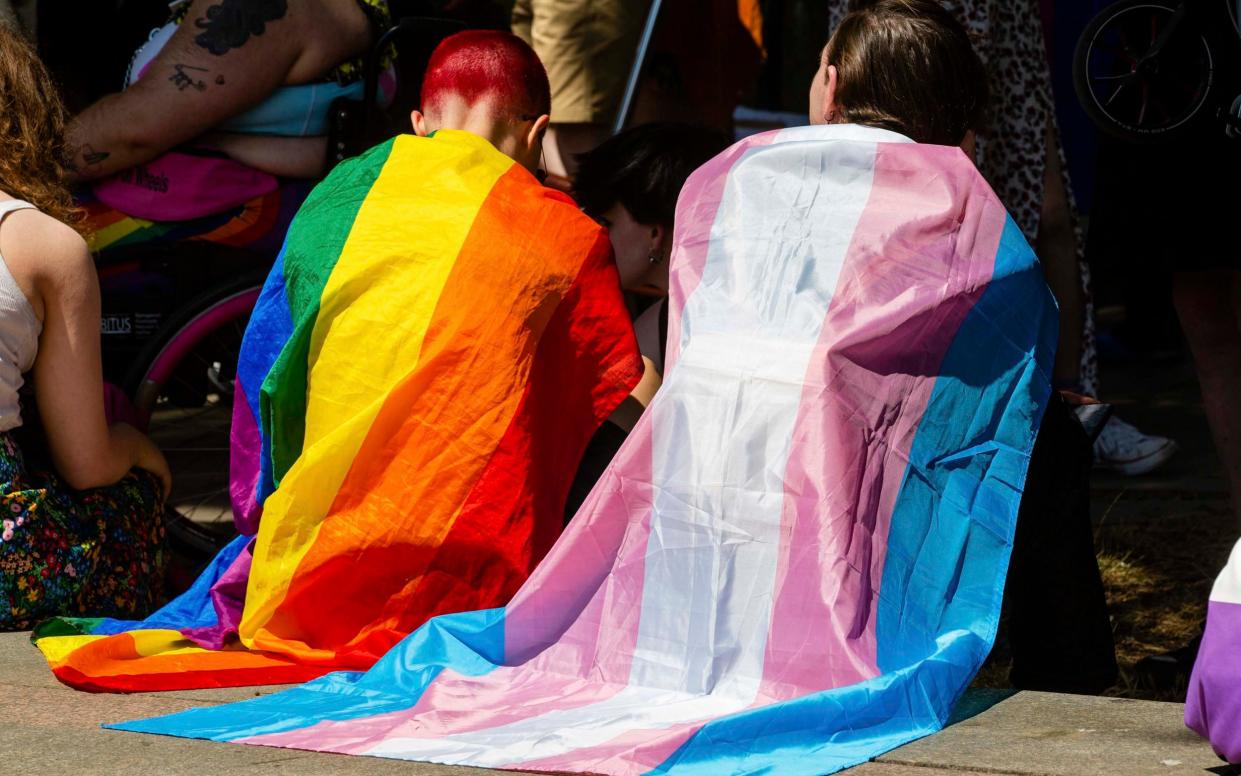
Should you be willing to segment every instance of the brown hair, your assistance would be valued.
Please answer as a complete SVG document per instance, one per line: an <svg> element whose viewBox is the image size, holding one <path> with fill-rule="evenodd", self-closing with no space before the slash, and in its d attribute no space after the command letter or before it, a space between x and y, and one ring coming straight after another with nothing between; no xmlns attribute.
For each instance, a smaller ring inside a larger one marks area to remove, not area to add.
<svg viewBox="0 0 1241 776"><path fill-rule="evenodd" d="M906 135L917 142L950 145L960 144L968 132L982 128L989 95L985 70L962 25L936 0L853 0L848 13L827 43L824 54L827 62L838 70L835 98L844 121L889 129Z"/></svg>
<svg viewBox="0 0 1241 776"><path fill-rule="evenodd" d="M31 45L8 25L0 23L0 190L14 197L28 201L43 212L74 227L78 226L80 215L69 192L66 163L67 157L64 138L67 115L59 94L46 69Z"/></svg>

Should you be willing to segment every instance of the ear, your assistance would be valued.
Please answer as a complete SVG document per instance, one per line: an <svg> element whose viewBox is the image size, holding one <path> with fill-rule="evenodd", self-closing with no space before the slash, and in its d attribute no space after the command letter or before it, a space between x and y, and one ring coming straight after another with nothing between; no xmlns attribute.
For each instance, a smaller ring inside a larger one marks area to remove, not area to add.
<svg viewBox="0 0 1241 776"><path fill-rule="evenodd" d="M661 224L657 224L650 227L650 249L651 253L666 253L668 246L665 244L671 239L671 230Z"/></svg>
<svg viewBox="0 0 1241 776"><path fill-rule="evenodd" d="M532 152L537 151L540 147L549 124L550 118L547 114L540 115L533 123L526 138L526 145Z"/></svg>
<svg viewBox="0 0 1241 776"><path fill-rule="evenodd" d="M836 66L828 64L826 70L826 83L824 95L823 115L826 123L836 123L840 120L839 107L836 101L836 95L838 83L838 72Z"/></svg>
<svg viewBox="0 0 1241 776"><path fill-rule="evenodd" d="M413 110L410 115L411 117L411 122L415 135L422 137L426 137L429 133L425 115L418 110Z"/></svg>

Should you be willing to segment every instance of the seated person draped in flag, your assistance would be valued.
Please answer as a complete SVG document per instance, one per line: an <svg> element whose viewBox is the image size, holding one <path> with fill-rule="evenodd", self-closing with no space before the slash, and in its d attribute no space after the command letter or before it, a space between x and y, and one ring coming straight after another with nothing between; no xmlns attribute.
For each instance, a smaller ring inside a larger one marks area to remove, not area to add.
<svg viewBox="0 0 1241 776"><path fill-rule="evenodd" d="M1027 467L1048 396L1056 333L1056 308L1029 245L961 147L985 108L983 70L964 31L936 0L880 0L846 19L829 43L812 91L812 125L754 136L731 147L689 176L678 203L670 269L667 361L662 388L554 548L507 607L436 617L364 674L338 673L274 696L119 726L125 729L248 743L521 770L618 774L821 774L860 763L942 726L992 646Z"/></svg>
<svg viewBox="0 0 1241 776"><path fill-rule="evenodd" d="M234 416L233 493L243 536L227 547L191 591L142 623L53 621L35 636L62 680L83 688L135 690L295 681L340 668L365 668L432 615L505 604L559 535L570 481L590 435L638 383L641 365L606 233L562 194L543 187L533 174L549 109L546 75L531 48L509 33L473 31L447 38L432 55L423 86L423 110L412 115L416 136L401 135L340 166L314 190L296 216L246 332L239 363Z"/></svg>

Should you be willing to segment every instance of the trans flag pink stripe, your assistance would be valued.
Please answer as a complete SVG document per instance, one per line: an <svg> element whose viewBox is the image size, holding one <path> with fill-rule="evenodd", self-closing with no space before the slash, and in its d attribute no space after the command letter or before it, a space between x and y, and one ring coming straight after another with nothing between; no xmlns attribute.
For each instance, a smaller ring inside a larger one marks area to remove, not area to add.
<svg viewBox="0 0 1241 776"><path fill-rule="evenodd" d="M985 655L994 628L1019 487L1044 402L1055 313L1031 253L978 173L958 149L918 146L885 130L837 126L783 130L740 143L695 173L682 191L672 265L668 364L661 392L556 546L506 609L441 616L407 638L367 674L337 674L276 696L121 727L247 743L488 767L615 774L821 773L857 763L939 726ZM904 515L902 542L923 520L960 520L958 492L979 492L986 477L1005 483L978 506L991 533L914 572L949 587L884 593L892 516ZM905 610L928 601L946 602L959 626L895 648L885 642L882 622L928 622L934 615ZM993 594L955 601L952 566L986 581ZM977 351L988 355L980 369L961 371ZM1009 299L1026 306L1021 315L1005 315Z"/></svg>
<svg viewBox="0 0 1241 776"><path fill-rule="evenodd" d="M886 143L875 154L872 192L851 244L848 259L808 371L787 474L781 571L761 695L773 699L790 697L790 691L825 690L877 676L874 616L893 506L909 463L911 445L939 371L940 363L960 324L990 280L1007 215L1001 208L978 207L987 201L985 184L967 169L930 177ZM972 221L964 242L945 240L941 229L926 228L947 219ZM831 460L845 460L856 450L868 451L853 467L831 467ZM934 215L923 220L908 219L909 200L917 199L917 212ZM957 156L957 148L926 148L926 155ZM919 349L905 347L921 334ZM829 567L822 558L838 559Z"/></svg>

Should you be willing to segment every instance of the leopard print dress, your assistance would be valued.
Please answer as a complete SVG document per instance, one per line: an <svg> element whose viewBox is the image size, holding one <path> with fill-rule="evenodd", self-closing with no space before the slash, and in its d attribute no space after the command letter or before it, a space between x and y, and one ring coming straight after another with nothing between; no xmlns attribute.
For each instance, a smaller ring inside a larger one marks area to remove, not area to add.
<svg viewBox="0 0 1241 776"><path fill-rule="evenodd" d="M944 0L944 5L952 11L969 32L988 71L992 100L990 122L985 132L980 132L977 141L977 164L1031 244L1035 244L1040 224L1047 161L1045 134L1048 123L1052 127L1076 237L1079 271L1085 302L1081 365L1078 389L1089 395L1098 395L1098 371L1089 270L1084 258L1084 241L1073 197L1054 109L1050 75L1039 8L1036 0ZM830 0L831 26L833 30L846 13L847 0Z"/></svg>

